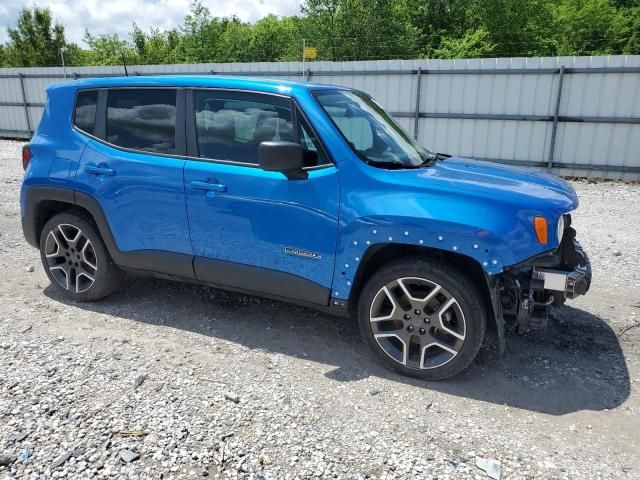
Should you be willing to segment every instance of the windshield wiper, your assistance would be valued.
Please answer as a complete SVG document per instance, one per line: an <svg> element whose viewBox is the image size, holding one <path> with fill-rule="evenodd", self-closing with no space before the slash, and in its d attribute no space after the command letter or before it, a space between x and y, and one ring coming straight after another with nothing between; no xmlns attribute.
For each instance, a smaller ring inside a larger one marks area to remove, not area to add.
<svg viewBox="0 0 640 480"><path fill-rule="evenodd" d="M419 166L407 165L401 162L389 161L377 161L366 159L365 160L366 163L373 166L386 168L393 169L412 169L419 168Z"/></svg>
<svg viewBox="0 0 640 480"><path fill-rule="evenodd" d="M445 154L441 153L431 152L429 151L426 159L420 164L417 166L420 167L433 166L437 161L441 161L445 159L450 157L450 155Z"/></svg>
<svg viewBox="0 0 640 480"><path fill-rule="evenodd" d="M383 167L393 169L412 168L416 168L412 166L407 166L403 163L398 161L382 161L384 160L379 161L373 160L368 157L360 151L354 148L353 150L359 158L367 164L378 167Z"/></svg>

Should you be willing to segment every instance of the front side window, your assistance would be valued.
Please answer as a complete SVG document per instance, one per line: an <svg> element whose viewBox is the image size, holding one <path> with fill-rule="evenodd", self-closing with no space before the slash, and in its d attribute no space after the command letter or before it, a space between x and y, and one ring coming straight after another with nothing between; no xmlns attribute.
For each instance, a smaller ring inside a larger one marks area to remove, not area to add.
<svg viewBox="0 0 640 480"><path fill-rule="evenodd" d="M208 90L195 90L194 95L195 119L199 156L203 158L230 161L258 165L258 145L264 141L294 141L290 100L286 98L251 93Z"/></svg>
<svg viewBox="0 0 640 480"><path fill-rule="evenodd" d="M321 91L314 94L317 100L332 120L359 158L371 165L392 168L413 168L421 166L433 159L433 155L425 149L414 142L395 121L391 116L387 113L368 96L360 92L341 90L334 91Z"/></svg>
<svg viewBox="0 0 640 480"><path fill-rule="evenodd" d="M331 164L320 147L320 140L314 135L312 130L302 115L298 111L298 134L299 142L303 149L304 159L303 167L313 167Z"/></svg>
<svg viewBox="0 0 640 480"><path fill-rule="evenodd" d="M97 90L81 90L78 91L74 114L74 125L81 130L89 134L94 134L96 113L98 92Z"/></svg>
<svg viewBox="0 0 640 480"><path fill-rule="evenodd" d="M113 89L109 91L107 103L106 140L110 143L125 148L150 152L168 154L176 154L175 140L176 122L176 89L151 89L141 88L139 89Z"/></svg>

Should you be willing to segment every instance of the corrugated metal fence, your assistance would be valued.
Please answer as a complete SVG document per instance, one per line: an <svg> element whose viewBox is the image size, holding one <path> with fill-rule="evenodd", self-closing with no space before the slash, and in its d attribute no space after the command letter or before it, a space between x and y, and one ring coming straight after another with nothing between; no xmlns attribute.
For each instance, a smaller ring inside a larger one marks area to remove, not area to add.
<svg viewBox="0 0 640 480"><path fill-rule="evenodd" d="M331 62L308 62L303 73L301 62L128 66L128 75L171 74L233 74L308 80L355 87L371 93L422 144L432 150L466 156L547 169L561 175L589 176L622 179L640 179L640 56L611 56L605 57L502 58L498 59ZM68 67L65 72L62 68L0 69L0 137L28 139L38 123L45 100L44 88L47 84L75 78L124 75L123 67Z"/></svg>

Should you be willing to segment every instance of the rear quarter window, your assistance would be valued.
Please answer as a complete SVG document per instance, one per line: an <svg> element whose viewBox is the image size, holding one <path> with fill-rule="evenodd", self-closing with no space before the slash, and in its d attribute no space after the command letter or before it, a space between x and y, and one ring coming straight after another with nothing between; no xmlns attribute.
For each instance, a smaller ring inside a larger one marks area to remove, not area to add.
<svg viewBox="0 0 640 480"><path fill-rule="evenodd" d="M80 90L77 94L74 116L74 125L79 129L91 135L94 135L98 90Z"/></svg>
<svg viewBox="0 0 640 480"><path fill-rule="evenodd" d="M114 89L109 91L107 103L106 138L107 142L124 148L149 152L168 154L176 154L176 89L155 89L139 88L137 89Z"/></svg>

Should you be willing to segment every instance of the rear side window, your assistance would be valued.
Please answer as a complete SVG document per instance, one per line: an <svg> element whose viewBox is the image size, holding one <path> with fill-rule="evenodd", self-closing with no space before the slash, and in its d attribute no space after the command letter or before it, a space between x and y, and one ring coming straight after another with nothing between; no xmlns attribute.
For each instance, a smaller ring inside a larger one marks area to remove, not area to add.
<svg viewBox="0 0 640 480"><path fill-rule="evenodd" d="M176 110L176 89L114 89L109 91L107 103L106 140L114 145L130 149L167 154L175 154Z"/></svg>
<svg viewBox="0 0 640 480"><path fill-rule="evenodd" d="M74 125L81 130L89 134L94 134L96 111L98 92L97 90L78 90L74 116Z"/></svg>
<svg viewBox="0 0 640 480"><path fill-rule="evenodd" d="M285 98L251 93L231 92L218 92L214 90L201 90L194 93L195 120L199 155L204 158L233 161L258 165L258 145L264 141L294 141L290 100Z"/></svg>

